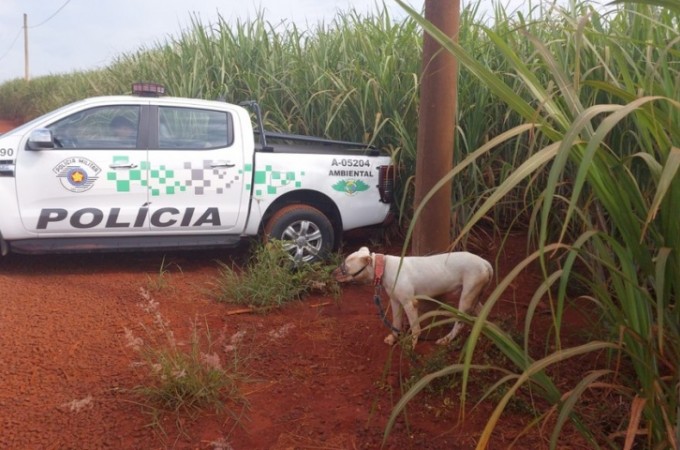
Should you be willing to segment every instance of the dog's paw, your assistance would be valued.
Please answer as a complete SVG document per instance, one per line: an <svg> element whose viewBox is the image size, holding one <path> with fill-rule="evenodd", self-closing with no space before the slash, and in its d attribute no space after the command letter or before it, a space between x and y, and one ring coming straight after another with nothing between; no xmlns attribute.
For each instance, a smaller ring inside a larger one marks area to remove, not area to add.
<svg viewBox="0 0 680 450"><path fill-rule="evenodd" d="M451 338L447 335L437 340L436 343L438 345L443 345L441 346L447 345L451 342Z"/></svg>
<svg viewBox="0 0 680 450"><path fill-rule="evenodd" d="M384 340L385 343L389 345L394 345L396 341L396 336L393 334L389 334Z"/></svg>

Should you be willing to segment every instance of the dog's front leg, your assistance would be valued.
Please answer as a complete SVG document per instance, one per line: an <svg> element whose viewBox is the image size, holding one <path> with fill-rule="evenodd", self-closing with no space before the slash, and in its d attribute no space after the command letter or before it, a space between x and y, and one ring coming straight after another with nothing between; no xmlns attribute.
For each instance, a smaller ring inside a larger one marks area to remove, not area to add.
<svg viewBox="0 0 680 450"><path fill-rule="evenodd" d="M402 330L402 315L401 304L397 301L391 298L390 299L390 307L392 311L392 325L393 329L391 333L385 337L384 342L389 345L393 345L397 341L398 335L398 330Z"/></svg>
<svg viewBox="0 0 680 450"><path fill-rule="evenodd" d="M420 324L418 317L418 300L414 298L405 302L404 309L409 322L409 324L412 336L412 349L416 346L421 329Z"/></svg>

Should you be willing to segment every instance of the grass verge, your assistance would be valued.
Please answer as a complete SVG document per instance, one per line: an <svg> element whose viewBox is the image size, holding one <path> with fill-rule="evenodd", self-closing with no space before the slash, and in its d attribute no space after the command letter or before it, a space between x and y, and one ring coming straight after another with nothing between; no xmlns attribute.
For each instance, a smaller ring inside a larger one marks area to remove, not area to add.
<svg viewBox="0 0 680 450"><path fill-rule="evenodd" d="M300 265L296 266L283 246L281 241L271 240L265 244L261 244L254 250L253 255L247 267L243 270L220 263L221 267L220 274L215 283L217 300L247 306L259 311L267 311L301 299L307 294L314 291L330 295L337 299L340 292L339 287L331 275L332 270L337 265L328 265L321 262Z"/></svg>

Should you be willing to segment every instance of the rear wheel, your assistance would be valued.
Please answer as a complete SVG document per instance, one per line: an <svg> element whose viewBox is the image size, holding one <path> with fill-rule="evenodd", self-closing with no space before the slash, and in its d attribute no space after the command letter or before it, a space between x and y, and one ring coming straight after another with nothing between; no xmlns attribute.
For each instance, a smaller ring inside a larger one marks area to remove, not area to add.
<svg viewBox="0 0 680 450"><path fill-rule="evenodd" d="M323 259L333 247L335 237L333 228L327 217L317 209L307 205L289 205L278 211L268 220L264 230L266 239L277 239L283 241L284 248L296 263L309 262Z"/></svg>

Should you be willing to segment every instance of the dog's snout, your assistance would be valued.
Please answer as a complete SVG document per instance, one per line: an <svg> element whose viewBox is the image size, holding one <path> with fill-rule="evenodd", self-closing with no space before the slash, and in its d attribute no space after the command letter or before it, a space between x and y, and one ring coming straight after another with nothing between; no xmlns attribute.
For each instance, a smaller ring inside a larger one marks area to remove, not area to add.
<svg viewBox="0 0 680 450"><path fill-rule="evenodd" d="M339 281L339 279L345 275L345 271L343 270L343 266L341 265L333 270L332 275L335 279Z"/></svg>
<svg viewBox="0 0 680 450"><path fill-rule="evenodd" d="M348 274L348 270L347 266L344 262L337 267L337 268L333 270L332 275L335 279L337 281L341 283L345 283L351 281L352 277Z"/></svg>

